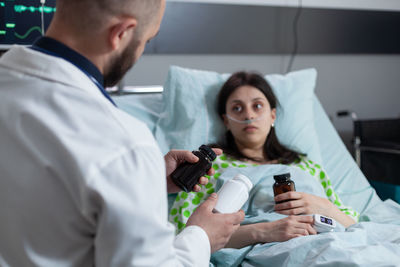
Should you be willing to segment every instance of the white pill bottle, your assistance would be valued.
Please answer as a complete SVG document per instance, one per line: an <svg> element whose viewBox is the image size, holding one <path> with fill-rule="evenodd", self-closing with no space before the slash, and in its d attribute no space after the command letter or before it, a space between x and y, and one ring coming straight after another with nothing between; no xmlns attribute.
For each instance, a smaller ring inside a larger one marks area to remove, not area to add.
<svg viewBox="0 0 400 267"><path fill-rule="evenodd" d="M225 183L223 185L217 193L218 197L217 203L215 207L214 206L214 211L220 213L233 213L239 211L244 204L247 200L249 196L249 192L253 186L253 185L249 178L244 175L239 173L235 175L233 179L229 180Z"/></svg>

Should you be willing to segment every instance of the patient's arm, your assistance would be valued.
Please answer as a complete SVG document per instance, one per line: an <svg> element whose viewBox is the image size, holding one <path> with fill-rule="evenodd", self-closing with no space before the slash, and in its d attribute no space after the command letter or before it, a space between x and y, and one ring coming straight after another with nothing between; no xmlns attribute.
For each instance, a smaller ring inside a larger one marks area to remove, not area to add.
<svg viewBox="0 0 400 267"><path fill-rule="evenodd" d="M338 216L339 220L344 226L348 226L359 220L359 213L350 206L346 206L340 198L332 184L331 180L326 170L319 164L307 158L302 156L301 158L292 164L292 165L299 168L308 173L318 180L324 189L326 196L330 202L334 204L337 208L337 209L332 209L332 213L334 213L334 216ZM342 215L345 214L353 220L350 220L346 217ZM342 212L343 213L338 213L338 208Z"/></svg>
<svg viewBox="0 0 400 267"><path fill-rule="evenodd" d="M312 226L311 227L313 220L311 216L290 216L283 219L272 222L264 222L240 226L238 230L232 235L225 247L234 248L239 248L260 243L279 242L286 241L295 237L303 236L317 233Z"/></svg>
<svg viewBox="0 0 400 267"><path fill-rule="evenodd" d="M346 228L356 223L356 221L351 217L342 212L340 209L335 206L334 205L334 209L331 212L333 213L330 215L326 215L333 218L335 218L335 220L341 223Z"/></svg>
<svg viewBox="0 0 400 267"><path fill-rule="evenodd" d="M287 193L280 194L275 197L275 202L280 204L275 204L275 211L278 213L288 215L313 214L319 214L334 218L337 221L342 224L346 228L355 223L356 223L351 217L339 210L340 209L327 199L323 198L310 194L302 192L285 192ZM282 201L286 202L280 203Z"/></svg>

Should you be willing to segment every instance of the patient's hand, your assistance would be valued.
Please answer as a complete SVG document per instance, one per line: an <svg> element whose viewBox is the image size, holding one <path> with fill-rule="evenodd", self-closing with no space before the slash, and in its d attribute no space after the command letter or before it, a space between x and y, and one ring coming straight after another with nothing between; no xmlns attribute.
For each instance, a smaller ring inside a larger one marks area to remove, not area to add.
<svg viewBox="0 0 400 267"><path fill-rule="evenodd" d="M278 213L288 215L313 214L320 214L330 216L335 207L328 199L322 198L314 195L301 192L292 192L294 191L280 194L275 197L275 202L280 204L275 204L275 211ZM278 203L282 201L286 202Z"/></svg>
<svg viewBox="0 0 400 267"><path fill-rule="evenodd" d="M313 222L313 218L310 216L291 216L275 221L269 223L268 227L258 227L258 230L263 230L262 236L264 237L260 241L261 243L274 242L281 242L289 240L296 237L311 235L317 234L316 230L312 226Z"/></svg>
<svg viewBox="0 0 400 267"><path fill-rule="evenodd" d="M340 223L346 228L355 223L354 219L344 213L337 207L331 202L327 199L323 198L313 195L302 192L288 192L277 195L275 198L275 202L288 201L275 205L275 211L278 213L288 215L311 214L319 214L327 216L333 218Z"/></svg>
<svg viewBox="0 0 400 267"><path fill-rule="evenodd" d="M196 208L195 212L190 216L187 222L186 226L192 225L196 225L202 228L208 235L211 247L211 252L214 252L224 247L230 238L233 233L239 228L241 222L244 218L244 214L243 210L237 211L239 212L229 214L213 213L213 210L217 202L217 194L213 193L209 198Z"/></svg>
<svg viewBox="0 0 400 267"><path fill-rule="evenodd" d="M226 247L233 248L242 248L246 246L262 243L279 242L283 242L296 237L304 236L316 234L316 230L312 227L313 219L311 216L290 216L279 220L271 222L265 222L243 225L233 234Z"/></svg>
<svg viewBox="0 0 400 267"><path fill-rule="evenodd" d="M167 188L168 193L175 193L183 191L171 181L170 175L179 165L185 162L195 163L200 159L196 156L190 151L184 150L170 150L164 157L165 162L166 166ZM200 185L205 185L208 183L208 179L206 177L202 177L198 180ZM222 154L222 150L214 148L213 149L217 156ZM193 191L198 192L202 188L198 185L194 185ZM207 174L210 175L214 175L214 169L211 167Z"/></svg>

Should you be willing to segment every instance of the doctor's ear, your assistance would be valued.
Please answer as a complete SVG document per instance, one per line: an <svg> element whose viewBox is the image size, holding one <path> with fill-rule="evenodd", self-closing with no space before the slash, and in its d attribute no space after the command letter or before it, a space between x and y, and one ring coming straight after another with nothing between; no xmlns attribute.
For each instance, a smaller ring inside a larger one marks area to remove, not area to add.
<svg viewBox="0 0 400 267"><path fill-rule="evenodd" d="M122 46L120 45L125 46L122 44L128 43L126 42L132 38L127 38L133 34L134 30L137 25L137 20L133 18L122 18L113 24L109 29L109 42L111 46L112 50L117 50Z"/></svg>

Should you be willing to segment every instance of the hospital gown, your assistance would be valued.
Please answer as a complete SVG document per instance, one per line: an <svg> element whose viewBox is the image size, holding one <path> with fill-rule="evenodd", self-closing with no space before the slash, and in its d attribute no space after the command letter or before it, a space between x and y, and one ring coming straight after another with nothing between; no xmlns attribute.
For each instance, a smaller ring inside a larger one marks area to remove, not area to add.
<svg viewBox="0 0 400 267"><path fill-rule="evenodd" d="M258 166L260 165L237 160L222 153L213 163L213 167L216 173L212 176L206 176L210 181L198 192L192 192L188 193L184 192L180 192L173 203L169 215L169 221L175 224L178 233L185 227L187 221L196 208L211 194L216 191L217 180L223 172L230 168L241 168L254 166ZM350 207L344 205L335 191L327 173L322 167L321 165L316 163L304 156L300 156L300 158L289 165L297 167L306 172L317 180L324 189L327 198L339 208L343 212L358 222L360 214Z"/></svg>

